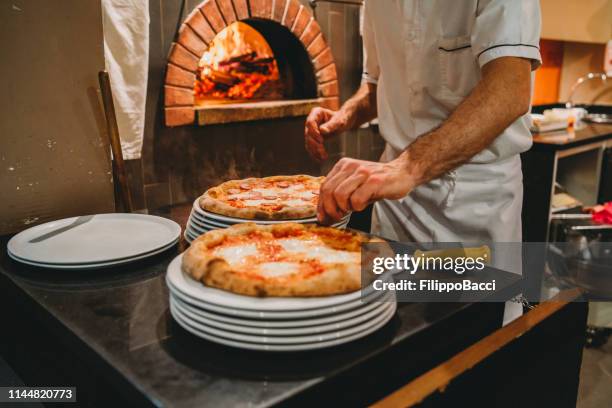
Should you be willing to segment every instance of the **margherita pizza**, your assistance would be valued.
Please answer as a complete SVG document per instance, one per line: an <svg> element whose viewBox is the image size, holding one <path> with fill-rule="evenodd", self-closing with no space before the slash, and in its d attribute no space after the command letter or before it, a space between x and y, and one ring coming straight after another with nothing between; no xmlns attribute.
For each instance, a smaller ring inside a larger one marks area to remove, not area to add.
<svg viewBox="0 0 612 408"><path fill-rule="evenodd" d="M183 270L194 279L207 285L239 294L253 296L294 296L298 297L334 295L355 291L361 288L361 243L374 241L383 242L354 232L326 227L293 223L283 223L271 225L257 225L253 223L237 224L225 229L207 232L194 241L185 253L182 263Z"/></svg>
<svg viewBox="0 0 612 408"><path fill-rule="evenodd" d="M232 180L223 183L206 191L199 201L201 208L208 211L223 215L246 219L283 220L298 219L312 217L316 214L320 185L325 177L314 177L306 175L295 175L293 176L276 176L261 178L251 178L240 180Z"/></svg>

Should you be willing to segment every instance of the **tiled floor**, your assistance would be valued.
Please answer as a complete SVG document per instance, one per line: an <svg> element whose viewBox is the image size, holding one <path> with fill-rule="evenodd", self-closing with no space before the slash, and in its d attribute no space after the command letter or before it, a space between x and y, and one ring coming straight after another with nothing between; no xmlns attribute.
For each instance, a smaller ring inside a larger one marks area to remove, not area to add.
<svg viewBox="0 0 612 408"><path fill-rule="evenodd" d="M607 408L612 406L612 336L606 344L598 348L585 349L583 355L583 360L581 369L579 393L577 407L580 408Z"/></svg>

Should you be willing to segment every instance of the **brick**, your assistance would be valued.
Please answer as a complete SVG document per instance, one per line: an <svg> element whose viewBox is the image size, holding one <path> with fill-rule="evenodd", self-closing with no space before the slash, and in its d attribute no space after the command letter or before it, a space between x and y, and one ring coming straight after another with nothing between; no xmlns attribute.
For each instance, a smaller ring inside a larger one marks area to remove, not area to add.
<svg viewBox="0 0 612 408"><path fill-rule="evenodd" d="M227 25L228 25L236 21L237 19L232 3L232 0L216 0L219 8L222 14Z"/></svg>
<svg viewBox="0 0 612 408"><path fill-rule="evenodd" d="M311 43L321 32L320 27L316 20L312 18L309 23L300 37L301 42L303 43L306 49Z"/></svg>
<svg viewBox="0 0 612 408"><path fill-rule="evenodd" d="M250 12L252 17L257 17L269 19L272 17L272 0L249 0Z"/></svg>
<svg viewBox="0 0 612 408"><path fill-rule="evenodd" d="M189 88L193 89L195 82L196 77L194 73L186 70L177 66L172 64L168 64L167 66L165 84Z"/></svg>
<svg viewBox="0 0 612 408"><path fill-rule="evenodd" d="M224 29L226 25L222 15L214 0L208 0L203 2L199 8L202 13L205 17L214 31L217 33Z"/></svg>
<svg viewBox="0 0 612 408"><path fill-rule="evenodd" d="M284 20L281 23L286 27L290 29L292 28L296 17L301 6L297 0L287 0L288 2Z"/></svg>
<svg viewBox="0 0 612 408"><path fill-rule="evenodd" d="M165 85L164 90L164 103L166 107L177 106L194 106L194 93L193 88L184 88L167 85Z"/></svg>
<svg viewBox="0 0 612 408"><path fill-rule="evenodd" d="M272 19L282 24L282 20L287 2L287 0L276 0L274 4L274 7L272 11Z"/></svg>
<svg viewBox="0 0 612 408"><path fill-rule="evenodd" d="M316 72L317 82L319 83L328 82L337 79L337 74L336 65L333 63L328 65L320 70Z"/></svg>
<svg viewBox="0 0 612 408"><path fill-rule="evenodd" d="M320 34L315 38L307 48L307 51L310 57L310 58L314 60L321 52L325 50L327 46L322 34Z"/></svg>
<svg viewBox="0 0 612 408"><path fill-rule="evenodd" d="M249 9L248 5L247 0L233 0L234 8L235 9L238 20L242 20L247 19L250 17Z"/></svg>
<svg viewBox="0 0 612 408"><path fill-rule="evenodd" d="M189 26L190 25L183 24L179 30L178 37L178 42L182 45L188 50L197 56L201 57L203 53L207 50L208 46Z"/></svg>
<svg viewBox="0 0 612 408"><path fill-rule="evenodd" d="M181 45L174 42L171 48L169 57L169 61L176 65L194 73L197 71L199 59L191 53Z"/></svg>
<svg viewBox="0 0 612 408"><path fill-rule="evenodd" d="M295 34L295 36L299 38L309 23L312 16L308 10L304 6L300 6L300 8L291 31Z"/></svg>
<svg viewBox="0 0 612 408"><path fill-rule="evenodd" d="M186 19L185 24L189 25L200 38L204 40L208 45L213 40L215 36L215 32L207 21L202 14L199 9L196 8Z"/></svg>
<svg viewBox="0 0 612 408"><path fill-rule="evenodd" d="M328 108L326 109L336 110L340 109L340 102L338 97L328 97L326 98L319 98L318 101L319 102L321 107Z"/></svg>
<svg viewBox="0 0 612 408"><path fill-rule="evenodd" d="M336 80L322 84L318 84L318 92L319 96L327 97L336 96L339 94L338 80Z"/></svg>
<svg viewBox="0 0 612 408"><path fill-rule="evenodd" d="M329 47L328 47L320 53L313 61L315 72L320 70L328 65L333 62L333 56Z"/></svg>
<svg viewBox="0 0 612 408"><path fill-rule="evenodd" d="M166 126L170 127L193 124L195 121L195 111L193 107L165 107L165 122Z"/></svg>

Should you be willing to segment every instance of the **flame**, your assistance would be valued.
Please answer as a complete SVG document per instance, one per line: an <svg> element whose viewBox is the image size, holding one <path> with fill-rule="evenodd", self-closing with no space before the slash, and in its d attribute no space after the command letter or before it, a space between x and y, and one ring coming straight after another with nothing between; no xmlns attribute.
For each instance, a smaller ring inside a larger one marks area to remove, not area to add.
<svg viewBox="0 0 612 408"><path fill-rule="evenodd" d="M271 48L261 34L249 25L241 22L236 22L231 24L219 33L213 40L208 49L202 56L199 62L199 72L195 87L196 96L199 100L212 99L250 99L256 96L265 99L277 99L282 95L280 77L278 67Z"/></svg>

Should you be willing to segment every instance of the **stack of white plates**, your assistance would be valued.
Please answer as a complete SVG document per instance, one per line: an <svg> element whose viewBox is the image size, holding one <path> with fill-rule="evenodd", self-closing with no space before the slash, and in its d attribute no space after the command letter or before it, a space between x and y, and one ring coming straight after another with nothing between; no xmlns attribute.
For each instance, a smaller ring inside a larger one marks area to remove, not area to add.
<svg viewBox="0 0 612 408"><path fill-rule="evenodd" d="M259 298L239 295L206 286L192 279L181 270L182 254L172 261L168 268L167 281L170 293L170 310L173 317L183 328L195 335L210 341L238 348L265 351L298 351L325 348L347 343L368 335L385 325L394 315L396 308L395 293L374 291L371 287L361 291L343 295L311 298Z"/></svg>
<svg viewBox="0 0 612 408"><path fill-rule="evenodd" d="M217 214L204 210L199 206L199 198L194 201L192 210L184 234L185 239L190 243L199 236L211 230L227 228L232 225L247 222L253 222L257 224L275 224L289 221L293 222L302 223L313 224L317 222L316 217L292 220L256 220L231 217ZM337 223L331 226L338 228L345 228L349 222L350 212Z"/></svg>
<svg viewBox="0 0 612 408"><path fill-rule="evenodd" d="M16 261L35 266L56 269L94 269L123 264L146 258L162 252L174 246L179 241L181 229L177 223L161 217L139 214L109 213L69 218L50 222L27 229L16 235L8 242L7 249L8 255Z"/></svg>

